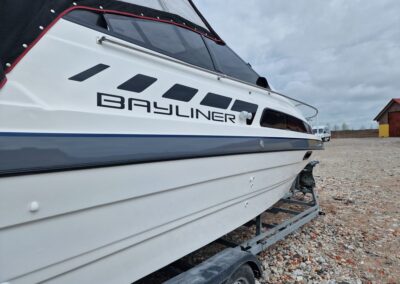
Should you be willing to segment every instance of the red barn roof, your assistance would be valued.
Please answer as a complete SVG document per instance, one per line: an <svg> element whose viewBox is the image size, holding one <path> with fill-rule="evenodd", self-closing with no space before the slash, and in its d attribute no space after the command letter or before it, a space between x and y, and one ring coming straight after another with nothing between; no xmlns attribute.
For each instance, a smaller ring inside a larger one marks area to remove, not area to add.
<svg viewBox="0 0 400 284"><path fill-rule="evenodd" d="M381 117L387 110L388 109L394 104L400 104L400 98L393 98L384 108L377 116L374 120L378 122Z"/></svg>

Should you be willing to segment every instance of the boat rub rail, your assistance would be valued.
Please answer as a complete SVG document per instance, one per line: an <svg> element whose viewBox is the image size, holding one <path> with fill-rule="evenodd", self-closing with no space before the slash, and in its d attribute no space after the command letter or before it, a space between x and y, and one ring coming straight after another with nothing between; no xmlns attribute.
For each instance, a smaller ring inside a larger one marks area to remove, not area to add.
<svg viewBox="0 0 400 284"><path fill-rule="evenodd" d="M31 133L0 133L0 176L4 176L50 172L127 165L143 163L157 162L231 155L291 151L308 151L322 149L322 144L319 140L298 138L228 136L165 135L145 135L111 134Z"/></svg>

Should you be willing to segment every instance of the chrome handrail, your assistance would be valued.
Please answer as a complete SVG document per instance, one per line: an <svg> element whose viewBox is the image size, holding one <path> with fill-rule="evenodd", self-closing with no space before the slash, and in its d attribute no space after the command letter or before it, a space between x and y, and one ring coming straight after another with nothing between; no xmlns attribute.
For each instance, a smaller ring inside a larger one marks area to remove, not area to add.
<svg viewBox="0 0 400 284"><path fill-rule="evenodd" d="M229 76L225 74L214 71L194 65L174 58L169 56L147 51L121 42L110 39L105 36L101 36L96 39L97 44L101 45L106 42L125 48L140 52L149 55L153 56L189 67L192 68L215 75L220 79L222 78L227 79L256 88L264 92L268 92L268 95L272 93L279 96L283 97L299 104L294 106L297 107L301 105L311 108L316 112L312 116L306 117L307 121L317 116L319 112L317 108L311 105L296 99L290 97L275 91L269 90L242 80Z"/></svg>

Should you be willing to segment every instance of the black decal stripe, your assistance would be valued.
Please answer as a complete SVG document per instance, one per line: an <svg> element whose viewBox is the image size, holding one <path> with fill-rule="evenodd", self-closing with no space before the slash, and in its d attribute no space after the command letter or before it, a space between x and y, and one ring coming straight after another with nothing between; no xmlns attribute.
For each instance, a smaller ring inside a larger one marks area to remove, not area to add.
<svg viewBox="0 0 400 284"><path fill-rule="evenodd" d="M227 109L229 106L232 100L232 98L212 93L208 93L205 97L200 104L206 106L208 106L223 109Z"/></svg>
<svg viewBox="0 0 400 284"><path fill-rule="evenodd" d="M110 67L110 66L103 64L99 64L86 70L69 78L69 80L81 82L86 80L101 72Z"/></svg>
<svg viewBox="0 0 400 284"><path fill-rule="evenodd" d="M157 81L157 79L152 77L147 76L142 74L138 74L130 79L119 86L118 85L118 89L134 92L139 93L143 92L145 90Z"/></svg>
<svg viewBox="0 0 400 284"><path fill-rule="evenodd" d="M188 102L195 96L198 91L197 89L191 88L183 85L177 84L176 84L168 90L162 97L185 102Z"/></svg>
<svg viewBox="0 0 400 284"><path fill-rule="evenodd" d="M232 111L243 112L241 111L246 111L251 113L254 114L257 112L258 106L259 105L254 104L239 100L236 100L233 105L231 109Z"/></svg>
<svg viewBox="0 0 400 284"><path fill-rule="evenodd" d="M46 172L131 164L183 159L265 152L312 150L322 148L321 142L317 140L285 138L237 137L223 136L179 136L157 135L119 135L73 134L48 134L18 133L0 133L0 176Z"/></svg>
<svg viewBox="0 0 400 284"><path fill-rule="evenodd" d="M248 124L252 124L258 109L258 105L243 101L239 100L236 100L233 105L231 109L233 111L239 112L246 111L250 113L252 113L252 118L248 120Z"/></svg>

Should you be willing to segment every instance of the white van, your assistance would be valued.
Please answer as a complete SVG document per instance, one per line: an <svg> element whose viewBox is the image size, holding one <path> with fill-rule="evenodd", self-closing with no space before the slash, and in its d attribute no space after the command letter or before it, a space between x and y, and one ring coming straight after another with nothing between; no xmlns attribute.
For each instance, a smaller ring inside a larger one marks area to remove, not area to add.
<svg viewBox="0 0 400 284"><path fill-rule="evenodd" d="M322 141L326 142L331 140L331 133L328 127L324 126L316 126L312 128L313 130L314 135L315 135L321 138Z"/></svg>

